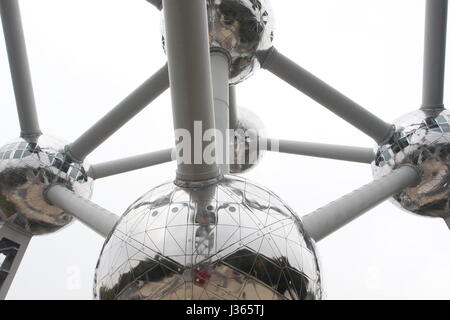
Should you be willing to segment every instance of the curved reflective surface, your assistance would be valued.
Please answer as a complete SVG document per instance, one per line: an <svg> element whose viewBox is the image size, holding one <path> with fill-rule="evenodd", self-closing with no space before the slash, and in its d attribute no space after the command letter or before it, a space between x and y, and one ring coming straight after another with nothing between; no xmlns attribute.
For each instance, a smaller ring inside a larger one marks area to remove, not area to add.
<svg viewBox="0 0 450 320"><path fill-rule="evenodd" d="M55 183L62 184L79 195L87 198L91 197L93 181L88 176L84 166L74 162L65 155L64 150L65 143L52 137L41 136L37 138L27 139L19 138L0 148L0 220L11 223L34 235L47 234L56 231L65 226L71 221L72 217L66 214L61 210L47 203L43 196L47 187Z"/></svg>
<svg viewBox="0 0 450 320"><path fill-rule="evenodd" d="M238 109L238 117L234 134L234 139L232 139L233 151L230 167L230 172L233 174L240 174L250 170L257 166L263 156L264 152L260 146L260 142L265 140L266 136L267 136L264 124L258 116L252 111L246 108L240 107Z"/></svg>
<svg viewBox="0 0 450 320"><path fill-rule="evenodd" d="M274 34L274 24L273 15L270 4L268 0L207 0L210 45L212 49L217 48L226 51L231 59L230 72L230 84L236 84L241 82L251 76L254 72L260 68L260 64L256 56L257 52L269 50L272 46ZM165 50L165 36L164 19L162 23L163 45Z"/></svg>
<svg viewBox="0 0 450 320"><path fill-rule="evenodd" d="M175 300L244 299L320 299L322 295L318 262L313 241L305 233L301 222L294 212L272 193L243 179L232 177L226 177L216 185L195 189L185 189L178 187L171 182L157 187L136 201L126 212L104 245L96 270L94 294L97 299L168 299Z"/></svg>
<svg viewBox="0 0 450 320"><path fill-rule="evenodd" d="M450 118L450 111L442 109L435 110L420 110L410 113L394 122L396 131L392 139L387 143L377 148L376 159L372 166L375 178L381 177L403 164L411 164L420 168L422 174L420 183L416 186L409 188L394 196L394 202L410 212L425 216L449 218L450 214Z"/></svg>

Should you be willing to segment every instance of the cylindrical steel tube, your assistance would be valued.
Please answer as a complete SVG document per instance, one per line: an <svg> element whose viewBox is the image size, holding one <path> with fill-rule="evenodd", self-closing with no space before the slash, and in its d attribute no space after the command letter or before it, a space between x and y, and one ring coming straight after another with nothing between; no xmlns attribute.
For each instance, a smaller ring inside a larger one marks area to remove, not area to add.
<svg viewBox="0 0 450 320"><path fill-rule="evenodd" d="M327 84L280 53L274 47L263 57L263 67L286 82L316 101L369 136L373 138L376 142L381 143L388 139L393 133L394 129L392 125L385 122Z"/></svg>
<svg viewBox="0 0 450 320"><path fill-rule="evenodd" d="M66 148L71 157L76 160L81 161L124 125L141 111L149 104L160 95L169 88L168 69L166 64L119 104L97 122L76 140Z"/></svg>
<svg viewBox="0 0 450 320"><path fill-rule="evenodd" d="M315 157L363 163L369 163L373 162L375 155L373 149L369 148L365 148L348 146L325 144L317 143L301 142L285 140L267 139L266 147L268 151L272 151L284 153Z"/></svg>
<svg viewBox="0 0 450 320"><path fill-rule="evenodd" d="M444 107L444 86L445 74L446 52L447 23L448 7L448 0L427 0L426 5L425 47L424 58L423 91L423 97L422 108L440 108Z"/></svg>
<svg viewBox="0 0 450 320"><path fill-rule="evenodd" d="M166 149L164 150L158 151L145 154L117 160L109 161L108 162L91 165L89 170L90 176L94 179L100 179L116 175L123 173L141 169L160 164L169 162L173 160L172 157L173 149Z"/></svg>
<svg viewBox="0 0 450 320"><path fill-rule="evenodd" d="M54 185L47 190L45 195L48 202L76 218L93 230L102 236L106 238L113 229L119 218L118 216L97 205L86 199L79 196L62 186L58 185Z"/></svg>
<svg viewBox="0 0 450 320"><path fill-rule="evenodd" d="M229 118L230 114L229 101L229 58L224 53L217 51L211 52L211 63L213 87L216 136L216 154L218 163L221 169L221 174L229 174L229 139L228 135L229 131Z"/></svg>
<svg viewBox="0 0 450 320"><path fill-rule="evenodd" d="M213 91L211 71L207 13L207 3L203 0L163 0L163 9L165 20L167 51L172 100L174 128L177 141L177 148L182 148L182 153L177 150L178 162L177 179L186 182L196 182L213 179L221 175L215 159L212 164L204 160L203 151L212 142L204 141L205 133L210 132L215 128Z"/></svg>
<svg viewBox="0 0 450 320"><path fill-rule="evenodd" d="M41 131L39 125L34 96L33 88L28 59L18 0L0 0L0 11L7 51L15 95L16 102L21 130L21 137L41 135Z"/></svg>
<svg viewBox="0 0 450 320"><path fill-rule="evenodd" d="M357 190L302 218L305 229L312 238L319 241L328 236L388 198L408 187L417 183L419 179L419 173L417 169L411 166L403 166L380 179L376 180Z"/></svg>

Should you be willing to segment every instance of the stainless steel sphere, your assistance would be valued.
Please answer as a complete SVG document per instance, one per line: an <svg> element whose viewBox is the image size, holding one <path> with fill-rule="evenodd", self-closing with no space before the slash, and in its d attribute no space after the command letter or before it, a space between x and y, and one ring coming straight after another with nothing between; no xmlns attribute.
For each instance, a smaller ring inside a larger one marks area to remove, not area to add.
<svg viewBox="0 0 450 320"><path fill-rule="evenodd" d="M235 130L235 135L231 140L233 152L230 167L230 172L233 174L240 174L248 171L254 168L260 161L264 153L261 143L265 141L266 137L266 132L264 124L256 114L247 108L240 107L238 110L238 116Z"/></svg>
<svg viewBox="0 0 450 320"><path fill-rule="evenodd" d="M394 196L394 202L410 212L424 216L448 218L450 214L450 111L443 109L436 110L421 110L413 112L395 121L396 131L392 139L378 148L373 166L373 171L375 178L381 177L404 164L411 164L417 166L421 171L421 179L418 185L407 189Z"/></svg>
<svg viewBox="0 0 450 320"><path fill-rule="evenodd" d="M49 186L55 183L62 184L79 195L89 199L92 192L92 179L88 177L85 166L75 163L64 154L64 143L59 140L46 136L41 136L33 139L27 139L19 138L0 148L0 221L10 223L34 235L48 234L56 231L70 223L72 218L61 210L49 204L44 198L44 193Z"/></svg>
<svg viewBox="0 0 450 320"><path fill-rule="evenodd" d="M252 75L260 68L260 64L256 56L257 52L269 50L272 46L274 35L274 22L273 15L270 4L268 0L207 0L208 14L209 36L211 49L219 49L227 53L231 59L230 72L230 84L236 84L243 81ZM163 46L166 51L164 19L162 24Z"/></svg>
<svg viewBox="0 0 450 320"><path fill-rule="evenodd" d="M99 299L154 300L158 299L179 300L240 299L244 300L275 299L320 299L322 294L318 261L313 241L304 231L302 223L295 213L274 194L243 179L232 177L226 177L217 184L195 189L185 189L170 183L164 184L147 193L130 206L104 245L96 269L94 296Z"/></svg>

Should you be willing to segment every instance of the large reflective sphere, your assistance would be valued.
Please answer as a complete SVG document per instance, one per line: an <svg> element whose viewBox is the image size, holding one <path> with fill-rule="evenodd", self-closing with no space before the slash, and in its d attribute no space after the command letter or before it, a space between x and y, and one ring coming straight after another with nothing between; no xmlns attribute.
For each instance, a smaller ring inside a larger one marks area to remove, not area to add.
<svg viewBox="0 0 450 320"><path fill-rule="evenodd" d="M442 109L436 110L419 110L402 117L395 122L396 130L394 137L387 143L379 147L373 167L374 175L377 179L403 164L411 164L420 168L422 174L420 183L416 186L409 188L394 196L394 201L408 211L424 216L439 217L446 218L450 217L450 111Z"/></svg>
<svg viewBox="0 0 450 320"><path fill-rule="evenodd" d="M260 68L260 64L255 56L258 52L271 49L274 35L274 22L273 15L270 4L268 0L207 0L208 13L209 35L210 45L212 49L217 48L226 52L231 59L230 74L230 83L235 84L240 82L251 76L254 72ZM163 43L165 49L165 30L163 21L162 25Z"/></svg>
<svg viewBox="0 0 450 320"><path fill-rule="evenodd" d="M199 189L185 189L169 183L157 187L136 201L126 212L104 245L96 270L94 294L98 299L162 299L179 300L240 299L244 300L275 299L321 299L320 272L313 242L303 229L302 223L295 213L274 194L243 179L232 177L227 177L217 184Z"/></svg>
<svg viewBox="0 0 450 320"><path fill-rule="evenodd" d="M58 183L65 186L77 194L86 198L90 198L92 191L92 179L88 177L85 167L77 163L72 162L64 153L65 143L47 136L40 136L39 138L29 139L17 139L0 148L0 220L13 224L34 235L47 234L58 230L71 222L72 218L61 210L47 203L44 197L44 192L51 184Z"/></svg>
<svg viewBox="0 0 450 320"><path fill-rule="evenodd" d="M261 143L264 143L266 139L266 132L264 124L259 117L247 108L239 107L238 112L238 117L235 129L235 134L231 142L233 151L231 156L232 158L230 162L230 172L233 174L240 174L248 171L254 168L260 161L264 153Z"/></svg>

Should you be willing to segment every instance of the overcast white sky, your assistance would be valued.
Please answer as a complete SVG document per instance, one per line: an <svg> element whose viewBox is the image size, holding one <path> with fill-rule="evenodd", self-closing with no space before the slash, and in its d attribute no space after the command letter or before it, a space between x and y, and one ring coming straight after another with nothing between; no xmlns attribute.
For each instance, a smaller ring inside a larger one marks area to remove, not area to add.
<svg viewBox="0 0 450 320"><path fill-rule="evenodd" d="M144 0L21 0L21 7L42 131L71 142L167 61L161 46L160 13ZM388 122L420 107L423 46L424 0L273 0L277 28L275 42L279 50ZM318 248L322 263L324 284L329 299L435 298L450 299L450 233L443 221L420 218L404 212L387 202L320 243ZM33 239L8 296L13 299L91 299L94 269L104 240L78 222L56 234ZM262 118L271 137L305 141L333 143L372 147L373 141L322 107L263 70L238 87L238 104L251 109ZM273 190L302 216L372 180L370 166L350 163L276 154L266 154L259 166L246 177ZM170 147L173 141L170 96L168 91L91 155L88 162L94 163ZM175 164L166 165L96 181L93 201L118 214L122 214L131 203L151 188L174 177ZM19 129L4 42L0 40L0 62L1 146L18 135Z"/></svg>

